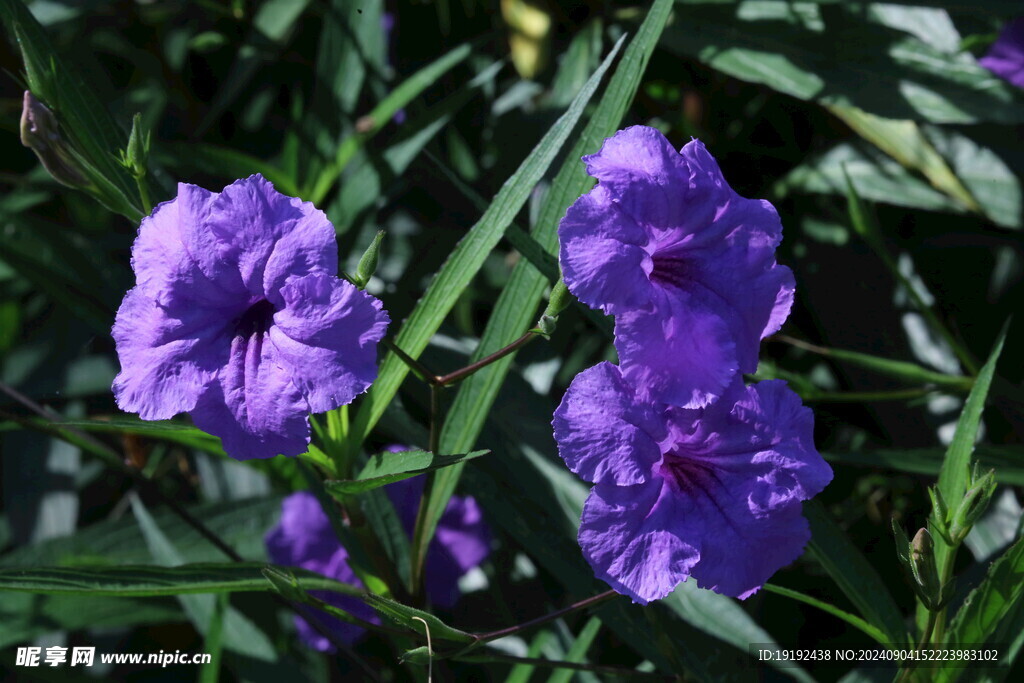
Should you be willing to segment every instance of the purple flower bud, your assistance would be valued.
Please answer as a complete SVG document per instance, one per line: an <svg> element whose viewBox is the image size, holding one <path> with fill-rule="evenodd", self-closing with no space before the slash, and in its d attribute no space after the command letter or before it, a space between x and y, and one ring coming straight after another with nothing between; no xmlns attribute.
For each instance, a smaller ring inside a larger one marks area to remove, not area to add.
<svg viewBox="0 0 1024 683"><path fill-rule="evenodd" d="M39 160L53 178L62 184L75 188L84 188L91 185L80 170L66 141L61 134L56 118L50 110L29 91L25 91L20 126L21 141L23 145L33 150Z"/></svg>

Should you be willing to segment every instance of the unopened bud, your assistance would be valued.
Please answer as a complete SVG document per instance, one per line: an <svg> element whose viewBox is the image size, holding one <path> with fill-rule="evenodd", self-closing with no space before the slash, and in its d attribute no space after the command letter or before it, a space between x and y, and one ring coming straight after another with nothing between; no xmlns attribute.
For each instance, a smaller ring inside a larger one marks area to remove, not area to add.
<svg viewBox="0 0 1024 683"><path fill-rule="evenodd" d="M955 544L961 543L973 526L987 509L996 487L993 469L979 477L976 468L969 486L962 500L953 514L950 524L950 535Z"/></svg>
<svg viewBox="0 0 1024 683"><path fill-rule="evenodd" d="M22 144L33 150L39 160L54 179L63 184L75 188L84 188L90 184L78 167L65 139L61 135L56 118L52 112L29 91L25 91L24 96L20 130Z"/></svg>
<svg viewBox="0 0 1024 683"><path fill-rule="evenodd" d="M141 114L137 113L133 118L132 127L127 147L121 153L120 163L137 179L143 178L147 172L147 164L151 137L148 131L143 134L142 127Z"/></svg>
<svg viewBox="0 0 1024 683"><path fill-rule="evenodd" d="M932 517L932 522L935 529L948 545L954 545L951 539L949 529L949 511L948 506L938 487L936 486L928 488L928 493L932 503L933 512Z"/></svg>
<svg viewBox="0 0 1024 683"><path fill-rule="evenodd" d="M935 610L941 607L948 597L939 580L932 539L927 529L921 528L915 535L913 542L909 541L901 526L893 520L892 525L895 538L898 560L910 579L915 593L928 610Z"/></svg>
<svg viewBox="0 0 1024 683"><path fill-rule="evenodd" d="M375 236L371 244L366 250L360 259L355 273L353 278L356 284L360 289L364 288L374 274L377 268L381 243L384 236L384 231L378 231Z"/></svg>

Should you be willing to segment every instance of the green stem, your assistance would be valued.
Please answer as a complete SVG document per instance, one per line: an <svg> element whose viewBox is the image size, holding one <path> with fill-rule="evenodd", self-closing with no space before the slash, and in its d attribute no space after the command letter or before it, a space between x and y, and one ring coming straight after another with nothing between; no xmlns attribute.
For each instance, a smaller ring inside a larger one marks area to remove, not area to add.
<svg viewBox="0 0 1024 683"><path fill-rule="evenodd" d="M145 176L135 176L136 182L138 188L141 202L143 206L144 212L147 215L151 214L153 210L153 206L150 197L146 181L145 180Z"/></svg>
<svg viewBox="0 0 1024 683"><path fill-rule="evenodd" d="M817 608L848 623L861 631L882 645L889 645L890 641L882 631L861 618L840 609L830 604L796 591L772 584L764 584L764 590L799 601Z"/></svg>

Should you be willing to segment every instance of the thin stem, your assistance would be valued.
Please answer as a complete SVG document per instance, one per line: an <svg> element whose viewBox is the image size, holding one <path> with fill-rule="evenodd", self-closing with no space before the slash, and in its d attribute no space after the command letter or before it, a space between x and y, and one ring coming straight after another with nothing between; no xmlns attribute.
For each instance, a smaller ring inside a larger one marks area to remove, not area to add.
<svg viewBox="0 0 1024 683"><path fill-rule="evenodd" d="M441 394L442 386L433 383L430 387L430 414L429 451L434 454L439 454L440 450L441 420Z"/></svg>
<svg viewBox="0 0 1024 683"><path fill-rule="evenodd" d="M859 617L844 611L830 604L796 591L772 584L765 584L764 589L768 592L772 592L799 601L817 608L842 620L853 626L883 645L889 645L889 640L882 631Z"/></svg>
<svg viewBox="0 0 1024 683"><path fill-rule="evenodd" d="M394 353L401 359L419 379L429 384L435 384L437 381L437 376L417 360L413 358L398 346L396 342L386 337L382 342L384 346Z"/></svg>
<svg viewBox="0 0 1024 683"><path fill-rule="evenodd" d="M537 335L531 331L527 331L521 337L499 350L467 366L446 375L436 378L437 383L442 386L448 386L468 377L481 369L514 352L531 341Z"/></svg>
<svg viewBox="0 0 1024 683"><path fill-rule="evenodd" d="M148 215L152 213L153 207L145 178L145 176L136 176L136 183L138 187L140 199L142 203L145 215Z"/></svg>
<svg viewBox="0 0 1024 683"><path fill-rule="evenodd" d="M474 634L478 642L482 643L518 633L524 630L553 621L572 613L604 602L618 595L614 590L610 590L576 602L564 608L511 627L491 632L480 634Z"/></svg>
<svg viewBox="0 0 1024 683"><path fill-rule="evenodd" d="M928 617L925 628L919 641L917 647L918 651L930 643L940 612L945 610L929 610ZM916 663L916 660L908 660L905 665L900 671L894 683L901 683L909 679Z"/></svg>

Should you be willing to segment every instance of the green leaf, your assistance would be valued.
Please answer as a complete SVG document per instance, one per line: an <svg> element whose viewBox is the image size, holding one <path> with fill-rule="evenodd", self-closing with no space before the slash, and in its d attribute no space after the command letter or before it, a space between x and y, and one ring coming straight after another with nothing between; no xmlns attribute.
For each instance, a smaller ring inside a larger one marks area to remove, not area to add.
<svg viewBox="0 0 1024 683"><path fill-rule="evenodd" d="M858 143L841 143L820 154L813 155L778 181L771 190L778 196L785 196L794 191L823 194L842 195L846 193L845 170L861 198L893 205L935 211L961 212L965 210L962 205L936 190L895 161L874 148Z"/></svg>
<svg viewBox="0 0 1024 683"><path fill-rule="evenodd" d="M922 449L891 450L886 449L858 452L826 452L821 455L830 462L868 467L884 467L906 472L937 476L941 468L945 451L938 448ZM980 462L983 468L994 468L997 482L1019 486L1024 486L1024 447L1010 445L1002 446L980 445L975 449L975 456Z"/></svg>
<svg viewBox="0 0 1024 683"><path fill-rule="evenodd" d="M164 596L216 593L247 592L265 592L275 590L262 573L268 564L261 562L238 563L203 563L179 565L172 567L143 565L5 568L0 569L0 590L38 594L123 597ZM364 591L305 570L291 569L304 591L325 590L361 598Z"/></svg>
<svg viewBox="0 0 1024 683"><path fill-rule="evenodd" d="M979 644L992 642L991 637L1005 618L1020 607L1024 599L1024 538L1018 540L1007 552L992 564L983 582L971 592L951 622L946 642ZM950 668L941 670L938 680L951 681L957 678L962 669ZM1001 647L1007 643L998 643Z"/></svg>
<svg viewBox="0 0 1024 683"><path fill-rule="evenodd" d="M431 638L466 643L471 643L476 641L473 635L449 626L436 617L428 613L402 604L390 599L370 593L361 596L366 602L383 616L402 626L420 634L425 634L424 625L420 620L425 621L429 629Z"/></svg>
<svg viewBox="0 0 1024 683"><path fill-rule="evenodd" d="M128 417L120 417L107 420L73 420L59 423L63 427L89 432L135 434L172 442L216 455L225 455L219 438L208 434L190 425L169 420L155 421L145 421Z"/></svg>
<svg viewBox="0 0 1024 683"><path fill-rule="evenodd" d="M969 53L947 52L930 45L908 31L879 24L861 10L861 3L838 4L819 9L808 3L752 3L688 6L685 23L667 28L661 45L671 52L696 59L735 78L761 84L797 98L826 104L851 105L891 119L923 119L934 123L1021 122L1024 118L1020 96L1008 85L980 66Z"/></svg>
<svg viewBox="0 0 1024 683"><path fill-rule="evenodd" d="M920 173L928 179L933 186L961 204L967 209L976 212L981 212L981 208L976 200L925 136L915 121L889 119L876 116L855 107L832 105L827 107L830 111L853 129L856 133L876 146L905 167Z"/></svg>
<svg viewBox="0 0 1024 683"><path fill-rule="evenodd" d="M379 489L364 490L359 500L364 515L372 529L374 534L384 548L388 559L394 567L395 572L403 582L407 592L412 593L409 536L391 501L386 493Z"/></svg>
<svg viewBox="0 0 1024 683"><path fill-rule="evenodd" d="M184 618L180 606L171 598L148 598L144 599L61 595L45 596L7 592L0 600L0 648L6 648L60 630L71 631L96 628L101 629L150 625L171 622L180 622Z"/></svg>
<svg viewBox="0 0 1024 683"><path fill-rule="evenodd" d="M473 52L470 44L462 44L421 69L404 81L376 105L371 112L360 119L356 131L343 140L339 146L334 161L320 173L308 195L310 201L317 205L325 198L347 164L361 147L387 124L397 112L406 106L430 86L435 84L442 76L467 58Z"/></svg>
<svg viewBox="0 0 1024 683"><path fill-rule="evenodd" d="M100 567L149 563L151 557L140 529L130 516L115 520L101 521L79 530L71 536L50 539L16 549L0 556L0 567L60 566L65 567L89 565ZM262 536L275 522L281 511L281 496L266 498L209 503L187 506L187 510L244 557L261 560L265 555ZM159 508L152 516L182 557L190 563L215 562L222 560L224 555L195 530L169 510Z"/></svg>
<svg viewBox="0 0 1024 683"><path fill-rule="evenodd" d="M188 177L189 172L198 171L232 179L246 177L255 173L259 173L272 183L279 192L291 196L300 196L300 190L291 176L268 161L258 158L239 150L207 144L188 144L177 143L168 146L163 157L163 162L179 171L183 177Z"/></svg>
<svg viewBox="0 0 1024 683"><path fill-rule="evenodd" d="M567 111L546 134L518 169L505 183L486 212L456 247L406 321L396 339L398 346L415 359L423 351L465 288L482 266L488 255L527 200L532 189L543 175L582 114L585 107L617 51L617 45ZM377 379L366 396L351 426L349 439L354 448L359 446L379 419L409 372L408 367L393 353L389 353L381 363Z"/></svg>
<svg viewBox="0 0 1024 683"><path fill-rule="evenodd" d="M602 625L600 618L594 616L588 620L564 657L563 661L575 663L582 663L586 661L586 654L596 637ZM572 670L562 669L552 673L548 679L548 683L570 683L574 675Z"/></svg>
<svg viewBox="0 0 1024 683"><path fill-rule="evenodd" d="M329 493L342 497L368 491L391 483L462 463L489 454L489 450L480 450L461 455L436 455L426 451L415 450L395 453L389 452L380 453L372 456L355 480L328 480L323 485Z"/></svg>
<svg viewBox="0 0 1024 683"><path fill-rule="evenodd" d="M223 630L223 648L251 657L259 661L275 662L278 658L276 649L264 633L250 620L237 610L227 605L222 605L220 609L217 596L184 594L176 596L198 632L208 638L211 624L219 631ZM132 508L153 557L158 563L171 567L181 565L184 560L171 541L165 536L138 497L133 495L131 499ZM215 638L220 641L220 635Z"/></svg>
<svg viewBox="0 0 1024 683"><path fill-rule="evenodd" d="M901 613L887 588L874 568L840 528L832 521L823 507L816 501L812 500L804 503L804 511L810 525L812 537L809 547L817 561L822 565L843 592L858 609L868 622L881 630L892 644L909 642Z"/></svg>
<svg viewBox="0 0 1024 683"><path fill-rule="evenodd" d="M489 81L502 65L498 62L483 70L481 74L439 103L404 124L396 138L380 154L368 147L352 164L329 211L329 215L339 234L349 230L359 214L379 200L382 190L392 178L400 177L436 134L448 124L459 109L469 102L476 90Z"/></svg>
<svg viewBox="0 0 1024 683"><path fill-rule="evenodd" d="M967 488L971 459L977 439L982 414L994 374L996 365L1003 348L1007 330L1003 329L989 357L978 376L959 418L953 439L948 448L938 477L938 489L947 503L954 509L963 498ZM943 575L943 567L945 562L949 561L950 549L939 534L935 534L935 553L940 575Z"/></svg>
<svg viewBox="0 0 1024 683"><path fill-rule="evenodd" d="M217 683L219 678L221 657L223 651L225 615L228 609L228 594L223 593L216 596L215 609L208 626L202 652L210 654L210 661L202 665L199 677L199 683Z"/></svg>

